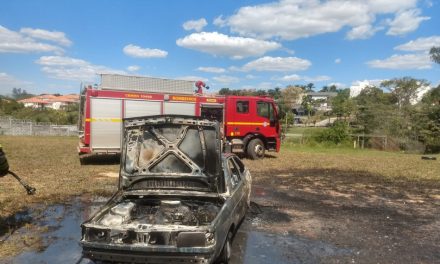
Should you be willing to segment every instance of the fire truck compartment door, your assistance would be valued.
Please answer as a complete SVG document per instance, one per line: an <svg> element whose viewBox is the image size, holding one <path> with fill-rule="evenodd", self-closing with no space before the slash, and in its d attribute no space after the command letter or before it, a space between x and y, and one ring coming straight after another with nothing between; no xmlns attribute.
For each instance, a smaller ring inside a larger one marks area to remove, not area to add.
<svg viewBox="0 0 440 264"><path fill-rule="evenodd" d="M164 105L164 114L171 114L184 115L188 115L195 116L195 104L193 103L170 102L165 102Z"/></svg>
<svg viewBox="0 0 440 264"><path fill-rule="evenodd" d="M154 115L160 115L161 113L161 102L155 101L147 101L129 100L125 100L125 109L124 113L126 118L135 117Z"/></svg>
<svg viewBox="0 0 440 264"><path fill-rule="evenodd" d="M120 149L120 141L122 116L122 100L116 99L111 99L91 98L91 145L92 149L98 149L102 148L109 149Z"/></svg>

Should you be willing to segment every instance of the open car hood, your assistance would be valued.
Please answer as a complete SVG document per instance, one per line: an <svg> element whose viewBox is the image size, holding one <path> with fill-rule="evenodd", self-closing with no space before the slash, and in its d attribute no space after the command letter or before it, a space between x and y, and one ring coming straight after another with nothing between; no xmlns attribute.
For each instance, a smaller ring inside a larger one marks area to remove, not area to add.
<svg viewBox="0 0 440 264"><path fill-rule="evenodd" d="M211 192L218 192L221 187L220 175L223 173L221 167L221 150L218 123L191 116L169 115L149 116L124 119L123 124L123 132L119 189L128 190L183 190Z"/></svg>

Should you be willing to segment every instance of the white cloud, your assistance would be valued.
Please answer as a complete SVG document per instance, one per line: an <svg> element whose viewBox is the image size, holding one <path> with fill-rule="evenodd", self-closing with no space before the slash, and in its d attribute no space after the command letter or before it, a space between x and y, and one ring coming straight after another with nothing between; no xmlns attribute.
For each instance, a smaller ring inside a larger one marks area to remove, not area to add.
<svg viewBox="0 0 440 264"><path fill-rule="evenodd" d="M38 64L43 66L42 71L44 72L51 78L67 80L84 81L90 81L94 80L97 74L102 73L110 73L125 74L125 72L123 71L111 69L104 66L91 64L91 63L84 60L69 57L57 56L42 56L35 62Z"/></svg>
<svg viewBox="0 0 440 264"><path fill-rule="evenodd" d="M45 40L52 41L64 46L69 46L73 43L66 36L64 32L56 31L50 31L42 29L25 28L21 28L19 32L30 37Z"/></svg>
<svg viewBox="0 0 440 264"><path fill-rule="evenodd" d="M248 74L244 77L247 79L255 79L259 77L251 74Z"/></svg>
<svg viewBox="0 0 440 264"><path fill-rule="evenodd" d="M204 77L198 76L179 76L181 77L177 77L174 79L181 80L194 81L194 82L198 81L202 81L206 83L210 80L209 79Z"/></svg>
<svg viewBox="0 0 440 264"><path fill-rule="evenodd" d="M198 67L197 70L199 71L213 73L222 73L226 71L224 68L216 67Z"/></svg>
<svg viewBox="0 0 440 264"><path fill-rule="evenodd" d="M273 78L273 80L276 80L284 82L291 82L300 81L302 80L308 82L320 82L327 81L331 79L331 77L323 75L317 76L316 77L302 76L295 74L291 74L293 75L286 75L280 78Z"/></svg>
<svg viewBox="0 0 440 264"><path fill-rule="evenodd" d="M10 30L0 25L0 53L20 53L43 52L49 52L62 53L63 49L57 46L36 41L32 38L24 35L20 33Z"/></svg>
<svg viewBox="0 0 440 264"><path fill-rule="evenodd" d="M378 0L352 1L330 0L326 1L314 0L282 0L274 2L243 7L230 17L224 18L220 16L213 23L220 26L226 25L230 27L231 31L241 35L268 39L274 37L289 40L313 36L319 34L335 32L347 27L350 29L347 38L351 39L371 37L378 29L375 25L377 15L386 16L402 14L407 11L414 10L417 6L417 0L402 0L398 1L388 0ZM417 14L406 16L416 22L414 26L418 27L419 23L425 19ZM394 27L394 23L389 26Z"/></svg>
<svg viewBox="0 0 440 264"><path fill-rule="evenodd" d="M342 62L343 61L339 58L336 58L334 62L336 64L338 64Z"/></svg>
<svg viewBox="0 0 440 264"><path fill-rule="evenodd" d="M302 77L296 74L291 74L293 75L287 75L280 78L275 78L275 80L289 82L299 81L302 80Z"/></svg>
<svg viewBox="0 0 440 264"><path fill-rule="evenodd" d="M440 36L431 36L429 37L419 38L415 40L412 40L404 44L395 47L394 49L398 50L407 51L429 51L431 47L436 46L440 46Z"/></svg>
<svg viewBox="0 0 440 264"><path fill-rule="evenodd" d="M424 53L418 54L393 55L391 57L381 60L373 60L366 63L370 66L374 68L391 69L419 69L417 70L425 69L429 69L432 67L432 63L430 59L428 54Z"/></svg>
<svg viewBox="0 0 440 264"><path fill-rule="evenodd" d="M225 84L236 83L240 81L240 79L236 77L232 76L224 75L219 76L213 77L213 80L222 84Z"/></svg>
<svg viewBox="0 0 440 264"><path fill-rule="evenodd" d="M77 59L69 57L57 56L42 56L35 62L38 64L46 66L73 66L77 67L86 66L90 64L86 61L81 59Z"/></svg>
<svg viewBox="0 0 440 264"><path fill-rule="evenodd" d="M131 44L127 45L123 48L124 55L125 53L128 57L129 56L137 58L163 58L167 57L168 53L169 52L158 49L142 48L138 46Z"/></svg>
<svg viewBox="0 0 440 264"><path fill-rule="evenodd" d="M187 21L183 24L183 28L188 31L191 30L196 30L194 31L200 32L207 24L207 22L205 18L202 18L198 20L193 20Z"/></svg>
<svg viewBox="0 0 440 264"><path fill-rule="evenodd" d="M243 89L250 89L265 90L269 89L274 88L274 85L270 82L262 82L255 85L245 85L240 88ZM276 86L280 86L282 85L278 85Z"/></svg>
<svg viewBox="0 0 440 264"><path fill-rule="evenodd" d="M127 69L128 71L133 72L138 71L140 68L140 66L136 65L130 65L132 66L128 66Z"/></svg>
<svg viewBox="0 0 440 264"><path fill-rule="evenodd" d="M381 29L382 28L376 27L378 28L374 28L369 24L365 24L367 25L362 25L354 27L348 32L346 37L350 40L359 39L367 39L373 36L377 31Z"/></svg>
<svg viewBox="0 0 440 264"><path fill-rule="evenodd" d="M219 27L223 27L226 26L226 21L221 14L220 16L216 17L213 22L213 24Z"/></svg>
<svg viewBox="0 0 440 264"><path fill-rule="evenodd" d="M0 94L4 95L11 92L12 88L25 88L29 87L32 83L27 81L20 80L13 76L3 72L0 72Z"/></svg>
<svg viewBox="0 0 440 264"><path fill-rule="evenodd" d="M331 77L325 75L322 75L313 77L305 76L304 75L304 80L308 82L321 82L331 80Z"/></svg>
<svg viewBox="0 0 440 264"><path fill-rule="evenodd" d="M247 71L255 70L256 71L278 71L285 72L300 71L308 69L311 65L311 62L307 60L295 57L272 57L266 56L261 58L257 59L246 64L242 68L242 70Z"/></svg>
<svg viewBox="0 0 440 264"><path fill-rule="evenodd" d="M283 47L283 51L284 51L290 55L294 55L295 53L295 51L290 49L284 48Z"/></svg>
<svg viewBox="0 0 440 264"><path fill-rule="evenodd" d="M275 50L281 47L279 43L271 41L258 40L252 38L232 37L216 32L202 32L200 33L194 33L188 36L181 38L176 41L177 45L183 47L200 51L218 56L226 56L235 59L240 59L252 56L259 56L269 51Z"/></svg>
<svg viewBox="0 0 440 264"><path fill-rule="evenodd" d="M416 30L421 22L430 19L430 17L426 17L420 16L421 12L419 9L412 9L403 11L396 14L394 20L388 22L390 27L386 34L389 35L403 35Z"/></svg>

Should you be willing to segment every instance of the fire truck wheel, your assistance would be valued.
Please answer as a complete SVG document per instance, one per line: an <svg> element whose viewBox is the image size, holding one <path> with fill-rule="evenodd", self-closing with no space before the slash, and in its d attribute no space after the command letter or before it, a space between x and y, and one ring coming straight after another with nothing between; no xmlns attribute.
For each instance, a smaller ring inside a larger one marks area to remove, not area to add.
<svg viewBox="0 0 440 264"><path fill-rule="evenodd" d="M247 153L248 157L254 160L263 158L265 154L265 147L263 143L260 139L257 138L250 141L247 146Z"/></svg>

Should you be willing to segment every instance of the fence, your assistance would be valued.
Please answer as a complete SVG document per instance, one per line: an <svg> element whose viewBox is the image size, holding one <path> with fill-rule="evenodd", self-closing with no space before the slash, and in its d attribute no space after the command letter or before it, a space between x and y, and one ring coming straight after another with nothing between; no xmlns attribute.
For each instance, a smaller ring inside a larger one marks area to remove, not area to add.
<svg viewBox="0 0 440 264"><path fill-rule="evenodd" d="M50 123L42 123L34 122L30 120L22 120L4 116L0 118L0 135L26 136L78 136L78 131L77 126L73 125L57 125Z"/></svg>

